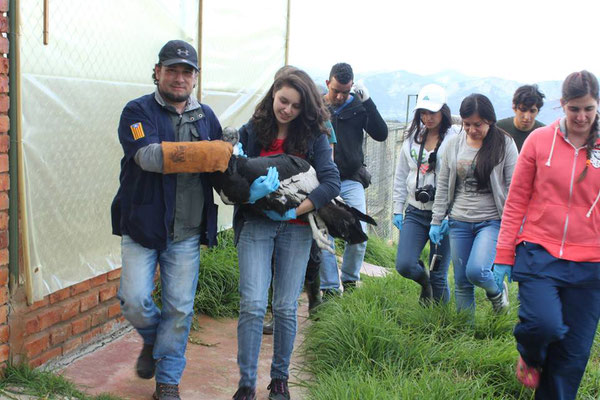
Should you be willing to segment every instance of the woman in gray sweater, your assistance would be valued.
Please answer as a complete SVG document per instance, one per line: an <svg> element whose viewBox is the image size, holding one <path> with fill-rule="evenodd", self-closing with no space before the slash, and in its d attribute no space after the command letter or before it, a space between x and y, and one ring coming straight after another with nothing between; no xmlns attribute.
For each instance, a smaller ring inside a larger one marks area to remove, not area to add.
<svg viewBox="0 0 600 400"><path fill-rule="evenodd" d="M433 243L440 243L441 223L444 218L449 217L450 245L454 269L456 306L458 311L467 310L474 312L475 302L474 290L476 286L483 288L495 312L504 312L508 306L508 291L506 285L499 287L494 278L492 268L503 209L518 154L514 141L508 134L496 127L496 116L493 106L488 98L481 94L472 94L463 100L460 109L464 131L448 140L441 158L442 162L437 182L437 190L433 207L433 213L430 231L430 238Z"/></svg>

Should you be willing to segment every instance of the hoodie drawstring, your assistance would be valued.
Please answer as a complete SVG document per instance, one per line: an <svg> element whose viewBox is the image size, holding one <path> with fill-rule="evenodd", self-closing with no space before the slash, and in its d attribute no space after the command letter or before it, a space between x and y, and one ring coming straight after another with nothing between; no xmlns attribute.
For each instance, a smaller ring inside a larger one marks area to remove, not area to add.
<svg viewBox="0 0 600 400"><path fill-rule="evenodd" d="M588 212L587 212L586 216L588 219L591 215L592 211L600 199L600 189L596 198Z"/></svg>
<svg viewBox="0 0 600 400"><path fill-rule="evenodd" d="M547 161L545 165L549 167L551 166L551 161L553 154L553 152L557 135L558 130L559 128L559 124L557 124L555 128L552 144L550 153Z"/></svg>

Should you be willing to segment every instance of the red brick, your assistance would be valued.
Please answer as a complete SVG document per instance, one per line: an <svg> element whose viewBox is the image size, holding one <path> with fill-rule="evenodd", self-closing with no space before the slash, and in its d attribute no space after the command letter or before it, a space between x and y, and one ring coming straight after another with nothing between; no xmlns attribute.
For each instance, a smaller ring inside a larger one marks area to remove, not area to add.
<svg viewBox="0 0 600 400"><path fill-rule="evenodd" d="M9 0L0 0L0 12L7 12L9 9Z"/></svg>
<svg viewBox="0 0 600 400"><path fill-rule="evenodd" d="M72 286L71 287L71 296L75 296L76 295L84 292L90 289L91 288L91 284L89 280L88 280Z"/></svg>
<svg viewBox="0 0 600 400"><path fill-rule="evenodd" d="M50 341L52 345L55 345L63 342L70 337L71 331L71 327L70 323L65 325L59 326L52 329L50 333Z"/></svg>
<svg viewBox="0 0 600 400"><path fill-rule="evenodd" d="M65 288L50 294L49 299L49 303L52 304L62 301L70 297L70 288Z"/></svg>
<svg viewBox="0 0 600 400"><path fill-rule="evenodd" d="M0 324L7 323L8 311L8 306L6 305L2 306L0 306Z"/></svg>
<svg viewBox="0 0 600 400"><path fill-rule="evenodd" d="M29 362L29 366L33 368L36 368L44 364L50 360L54 358L58 357L62 355L62 349L61 347L57 347L52 349L33 359Z"/></svg>
<svg viewBox="0 0 600 400"><path fill-rule="evenodd" d="M0 343L7 343L9 339L10 334L10 330L8 325L0 325Z"/></svg>
<svg viewBox="0 0 600 400"><path fill-rule="evenodd" d="M0 248L8 248L8 244L9 238L7 229L2 231L0 231Z"/></svg>
<svg viewBox="0 0 600 400"><path fill-rule="evenodd" d="M62 310L61 319L63 321L69 320L79 314L80 301L77 299L78 300L74 300L66 302L60 305Z"/></svg>
<svg viewBox="0 0 600 400"><path fill-rule="evenodd" d="M54 307L47 310L45 310L38 316L39 322L39 326L41 331L45 330L51 326L61 321L62 309L58 307Z"/></svg>
<svg viewBox="0 0 600 400"><path fill-rule="evenodd" d="M125 322L126 320L124 316L122 315L118 317L117 316L116 321L121 322Z"/></svg>
<svg viewBox="0 0 600 400"><path fill-rule="evenodd" d="M9 22L7 17L5 16L0 16L0 32L4 32L5 33L9 32Z"/></svg>
<svg viewBox="0 0 600 400"><path fill-rule="evenodd" d="M91 325L94 326L100 325L108 320L108 310L105 306L91 313Z"/></svg>
<svg viewBox="0 0 600 400"><path fill-rule="evenodd" d="M85 331L89 330L90 326L91 319L89 315L75 320L71 323L72 329L72 335L76 335Z"/></svg>
<svg viewBox="0 0 600 400"><path fill-rule="evenodd" d="M78 348L82 345L82 337L78 337L67 341L63 344L63 354L66 354Z"/></svg>
<svg viewBox="0 0 600 400"><path fill-rule="evenodd" d="M108 272L107 276L109 281L115 280L120 278L121 274L121 268L119 268Z"/></svg>
<svg viewBox="0 0 600 400"><path fill-rule="evenodd" d="M7 344L2 344L4 345L0 345L0 362L4 362L8 360L10 353L10 346Z"/></svg>
<svg viewBox="0 0 600 400"><path fill-rule="evenodd" d="M3 211L1 212L0 213L0 231L5 230L8 228L8 213L7 211Z"/></svg>
<svg viewBox="0 0 600 400"><path fill-rule="evenodd" d="M3 286L5 287L0 287L0 305L5 304L8 302L9 295L7 286Z"/></svg>
<svg viewBox="0 0 600 400"><path fill-rule="evenodd" d="M0 115L0 132L5 133L3 132L8 132L10 128L10 121L8 116L6 115ZM0 81L2 76L0 74Z"/></svg>
<svg viewBox="0 0 600 400"><path fill-rule="evenodd" d="M10 108L10 97L7 95L0 95L0 113L7 113ZM0 58L0 69L2 69L5 63L3 60L9 60L5 58Z"/></svg>
<svg viewBox="0 0 600 400"><path fill-rule="evenodd" d="M0 153L4 153L8 152L10 145L10 136L6 134L1 134L0 132ZM0 95L0 104L2 104L6 101L8 101L8 96L2 95Z"/></svg>
<svg viewBox="0 0 600 400"><path fill-rule="evenodd" d="M48 348L49 342L49 334L47 333L42 336L30 338L26 341L24 345L26 356L30 359L40 354Z"/></svg>
<svg viewBox="0 0 600 400"><path fill-rule="evenodd" d="M100 289L100 302L104 302L117 296L117 288L116 284L111 286Z"/></svg>
<svg viewBox="0 0 600 400"><path fill-rule="evenodd" d="M28 318L25 322L25 332L27 336L31 335L40 331L39 325L39 321L37 317L38 316L36 316Z"/></svg>
<svg viewBox="0 0 600 400"><path fill-rule="evenodd" d="M115 316L120 315L121 311L120 304L121 303L117 302L108 307L108 318L112 318Z"/></svg>
<svg viewBox="0 0 600 400"><path fill-rule="evenodd" d="M112 332L115 324L115 321L113 320L108 322L103 325L102 325L101 329L103 334L107 334Z"/></svg>
<svg viewBox="0 0 600 400"><path fill-rule="evenodd" d="M89 294L82 298L81 297L80 308L80 312L84 312L95 307L99 304L99 296L97 291L94 292Z"/></svg>
<svg viewBox="0 0 600 400"><path fill-rule="evenodd" d="M8 174L7 173L3 173L1 174L0 175L0 191L8 191L9 189L10 183L10 179Z"/></svg>
<svg viewBox="0 0 600 400"><path fill-rule="evenodd" d="M0 286L4 286L8 284L8 280L9 272L7 267L4 267L0 266ZM0 233L0 238L9 232L3 231L1 232Z"/></svg>
<svg viewBox="0 0 600 400"><path fill-rule="evenodd" d="M8 93L9 91L9 79L7 75L0 75L0 93ZM8 41L6 38L0 37L0 53L6 53L6 51L3 51L5 45L8 46ZM9 130L4 130L1 132L6 132Z"/></svg>
<svg viewBox="0 0 600 400"><path fill-rule="evenodd" d="M9 208L9 197L7 192L0 192L0 210L5 210Z"/></svg>
<svg viewBox="0 0 600 400"><path fill-rule="evenodd" d="M91 285L91 287L96 287L106 283L107 281L107 274L104 274L100 275L91 279L90 281Z"/></svg>
<svg viewBox="0 0 600 400"><path fill-rule="evenodd" d="M102 333L101 327L97 327L95 328L89 332L88 332L82 336L82 340L83 344L85 344L89 342L94 338Z"/></svg>
<svg viewBox="0 0 600 400"><path fill-rule="evenodd" d="M4 57L0 57L0 74L9 75L10 77L9 70L9 59ZM2 112L6 112L6 109L5 111Z"/></svg>

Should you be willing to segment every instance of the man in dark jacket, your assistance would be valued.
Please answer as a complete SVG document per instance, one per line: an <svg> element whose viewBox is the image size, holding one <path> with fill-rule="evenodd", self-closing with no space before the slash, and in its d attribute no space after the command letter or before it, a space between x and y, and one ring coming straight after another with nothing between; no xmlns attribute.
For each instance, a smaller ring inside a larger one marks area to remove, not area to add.
<svg viewBox="0 0 600 400"><path fill-rule="evenodd" d="M155 92L130 101L123 110L118 130L119 139L124 151L124 156L121 161L120 186L111 206L113 233L122 237L122 269L119 292L122 313L143 338L143 347L136 364L136 370L139 377L150 380L156 374L155 400L180 400L178 385L185 366L185 351L193 314L193 305L197 283L200 257L199 250L200 243L213 244L216 239L216 207L213 201L213 191L206 173L226 170L232 151L232 145L221 141L221 126L212 110L199 102L192 94L198 75L197 53L191 45L177 39L165 44L159 54L159 60L154 69ZM160 266L162 309L158 308L152 298L157 262Z"/></svg>
<svg viewBox="0 0 600 400"><path fill-rule="evenodd" d="M356 208L362 212L366 213L365 189L370 183L370 176L364 164L363 141L365 131L374 139L378 141L384 141L388 135L387 125L379 113L366 88L355 82L351 65L344 63L338 63L333 66L326 84L328 91L323 97L331 113L331 121L336 133L337 141L334 151L334 160L339 169L341 181L341 190L340 195L347 204ZM366 248L366 242L354 245L346 245L343 258L342 273L342 283L345 291L354 287L360 278L360 272ZM323 260L321 266L321 287L325 295L331 295L339 290L339 277L335 255L328 252L323 252ZM363 222L362 227L365 232L367 227ZM354 94L350 93L354 87Z"/></svg>

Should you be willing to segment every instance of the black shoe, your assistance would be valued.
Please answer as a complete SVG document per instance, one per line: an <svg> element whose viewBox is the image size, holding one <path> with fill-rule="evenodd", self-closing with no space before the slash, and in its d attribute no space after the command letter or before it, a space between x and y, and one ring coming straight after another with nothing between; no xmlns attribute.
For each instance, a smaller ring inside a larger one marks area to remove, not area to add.
<svg viewBox="0 0 600 400"><path fill-rule="evenodd" d="M153 378L155 371L155 361L153 357L153 344L144 344L136 363L136 372L138 376L143 379L149 379Z"/></svg>
<svg viewBox="0 0 600 400"><path fill-rule="evenodd" d="M357 281L343 281L342 284L344 293L351 293L357 286Z"/></svg>
<svg viewBox="0 0 600 400"><path fill-rule="evenodd" d="M263 334L266 335L273 335L274 327L274 318L272 317L271 316L270 320L266 321L263 322Z"/></svg>
<svg viewBox="0 0 600 400"><path fill-rule="evenodd" d="M271 400L290 400L290 397L287 380L283 379L272 379L270 383L267 388L270 391L268 399Z"/></svg>
<svg viewBox="0 0 600 400"><path fill-rule="evenodd" d="M431 304L433 300L433 293L430 280L429 271L425 266L421 260L418 260L419 265L420 265L424 272L424 273L420 279L416 281L421 287L421 291L419 299L419 303L424 306Z"/></svg>
<svg viewBox="0 0 600 400"><path fill-rule="evenodd" d="M337 289L323 289L322 292L322 302L325 302L332 299L341 297L341 292Z"/></svg>
<svg viewBox="0 0 600 400"><path fill-rule="evenodd" d="M179 389L178 385L170 384L158 383L157 381L156 385L156 389L153 395L153 400L181 400L179 393Z"/></svg>
<svg viewBox="0 0 600 400"><path fill-rule="evenodd" d="M236 392L234 395L232 399L235 400L255 400L256 398L256 394L254 389L249 387L240 387Z"/></svg>
<svg viewBox="0 0 600 400"><path fill-rule="evenodd" d="M320 280L318 274L314 281L306 281L304 287L307 294L308 302L308 307L309 317L313 317L313 312L315 308L322 304L322 298L320 288Z"/></svg>

